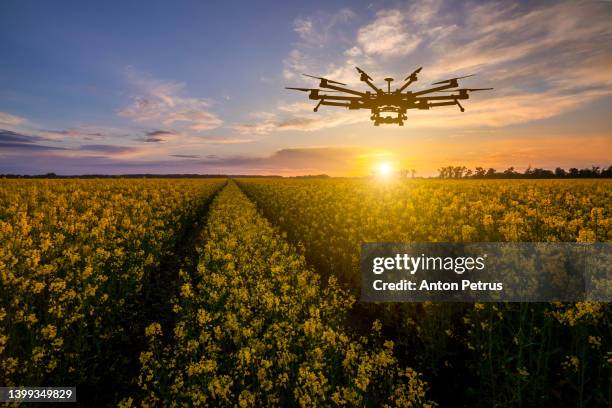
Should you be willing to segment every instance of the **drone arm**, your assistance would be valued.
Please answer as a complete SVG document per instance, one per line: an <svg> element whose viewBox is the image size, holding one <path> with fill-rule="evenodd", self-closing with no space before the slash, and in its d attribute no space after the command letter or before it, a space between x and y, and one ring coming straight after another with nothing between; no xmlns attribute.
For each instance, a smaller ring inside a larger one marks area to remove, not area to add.
<svg viewBox="0 0 612 408"><path fill-rule="evenodd" d="M458 85L455 80L454 84L453 82L452 82L448 84L433 88L422 90L423 91L414 92L413 95L416 96L425 94L438 91L441 91L457 87Z"/></svg>
<svg viewBox="0 0 612 408"><path fill-rule="evenodd" d="M376 87L372 82L372 78L364 71L358 67L355 67L358 72L359 72L360 76L360 81L364 82L369 86L377 93L383 93L382 89Z"/></svg>
<svg viewBox="0 0 612 408"><path fill-rule="evenodd" d="M317 106L316 108L317 110L320 105L330 106L347 107L347 109L350 105L349 103L331 102L321 100Z"/></svg>
<svg viewBox="0 0 612 408"><path fill-rule="evenodd" d="M455 99L456 100L445 102L428 103L428 107L448 106L457 105L458 105L461 112L464 112L465 109L463 107L459 102L459 101Z"/></svg>
<svg viewBox="0 0 612 408"><path fill-rule="evenodd" d="M364 97L367 95L366 94L361 92L338 86L327 84L325 84L324 88L326 88L342 92L360 96L360 97Z"/></svg>
<svg viewBox="0 0 612 408"><path fill-rule="evenodd" d="M374 85L369 79L363 79L362 77L362 81L364 82L374 90L375 92L380 93L382 92L382 90Z"/></svg>
<svg viewBox="0 0 612 408"><path fill-rule="evenodd" d="M470 97L469 96L461 94L440 95L436 96L427 96L415 98L415 100L420 101L434 101L438 100L441 101L450 100L463 99L467 99Z"/></svg>
<svg viewBox="0 0 612 408"><path fill-rule="evenodd" d="M414 71L407 77L406 77L404 81L407 81L402 87L398 89L400 93L409 86L409 85L418 80L417 75L422 69L422 67L420 67Z"/></svg>
<svg viewBox="0 0 612 408"><path fill-rule="evenodd" d="M325 95L324 98L325 100L348 101L358 101L362 99L363 98L358 97L342 96L335 96Z"/></svg>
<svg viewBox="0 0 612 408"><path fill-rule="evenodd" d="M313 110L316 113L321 105L330 106L349 107L351 103L345 102L343 103L339 102L327 101L325 100L329 97L325 96L320 100Z"/></svg>
<svg viewBox="0 0 612 408"><path fill-rule="evenodd" d="M410 77L406 83L401 86L398 90L400 92L401 92L405 89L411 84L417 80L416 78Z"/></svg>

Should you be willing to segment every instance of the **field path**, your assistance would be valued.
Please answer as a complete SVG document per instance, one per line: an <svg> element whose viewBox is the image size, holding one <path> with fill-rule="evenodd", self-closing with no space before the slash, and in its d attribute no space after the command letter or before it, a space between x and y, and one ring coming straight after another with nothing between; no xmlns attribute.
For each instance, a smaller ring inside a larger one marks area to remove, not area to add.
<svg viewBox="0 0 612 408"><path fill-rule="evenodd" d="M258 211L256 207L231 180L225 187L213 200L204 232L199 261L195 273L180 272L180 296L174 307L177 317L170 342L164 340L168 335L159 323L152 323L146 330L150 348L139 357L142 364L138 382L145 393L134 397L146 405L167 405L168 401L187 406L323 406L347 404L351 406L379 406L386 403L396 406L421 406L425 401L425 384L413 369L400 367L393 353L393 342L384 341L376 325L368 339L354 335L345 328L347 312L355 300L339 288L333 278L326 287L321 284L319 275L307 267L304 259Z"/></svg>

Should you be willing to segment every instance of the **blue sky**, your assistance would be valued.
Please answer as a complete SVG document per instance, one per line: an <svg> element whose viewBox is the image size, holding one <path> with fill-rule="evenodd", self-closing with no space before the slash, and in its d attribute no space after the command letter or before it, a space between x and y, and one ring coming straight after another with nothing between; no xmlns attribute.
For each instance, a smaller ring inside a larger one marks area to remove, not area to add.
<svg viewBox="0 0 612 408"><path fill-rule="evenodd" d="M204 173L299 174L324 172L335 175L365 174L382 159L401 167L417 168L422 175L433 174L438 166L456 164L494 167L612 165L612 127L608 114L612 92L612 2L454 2L437 0L417 2L301 2L186 2L134 2L22 1L4 0L0 5L0 173L10 173ZM360 87L354 66L365 68L376 80L388 76L402 78L419 66L425 66L416 87L452 76L477 73L465 81L468 86L496 87L494 92L477 94L467 102L464 114L452 107L410 114L406 127L372 127L368 113L329 108L315 113L305 95L284 90L285 85L317 86L300 72L324 75Z"/></svg>

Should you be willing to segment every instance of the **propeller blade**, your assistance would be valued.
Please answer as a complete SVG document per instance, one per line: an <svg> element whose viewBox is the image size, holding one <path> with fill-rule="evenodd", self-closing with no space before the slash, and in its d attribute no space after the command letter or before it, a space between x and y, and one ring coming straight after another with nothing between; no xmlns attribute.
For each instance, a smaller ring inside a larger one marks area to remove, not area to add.
<svg viewBox="0 0 612 408"><path fill-rule="evenodd" d="M473 76L476 74L472 74L470 75L462 76L448 79L444 80L434 83L431 84L433 85L442 84L454 81L455 80L461 79Z"/></svg>
<svg viewBox="0 0 612 408"><path fill-rule="evenodd" d="M340 93L340 91L328 90L324 89L310 88L287 87L285 87L285 89L302 91L304 92L317 91L325 93Z"/></svg>
<svg viewBox="0 0 612 408"><path fill-rule="evenodd" d="M346 86L347 84L336 81L321 77L311 75L307 74L302 74L302 75L313 78L321 80L325 80L330 83L336 83L334 84L344 85Z"/></svg>
<svg viewBox="0 0 612 408"><path fill-rule="evenodd" d="M361 75L365 75L365 76L368 80L373 81L373 79L364 71L358 67L355 67L359 74L360 73Z"/></svg>
<svg viewBox="0 0 612 408"><path fill-rule="evenodd" d="M423 67L419 67L418 69L413 72L403 80L406 81L410 79L412 77L417 74L421 71Z"/></svg>
<svg viewBox="0 0 612 408"><path fill-rule="evenodd" d="M305 88L289 87L285 87L285 89L294 90L302 91L307 92L314 90L314 89L309 88Z"/></svg>

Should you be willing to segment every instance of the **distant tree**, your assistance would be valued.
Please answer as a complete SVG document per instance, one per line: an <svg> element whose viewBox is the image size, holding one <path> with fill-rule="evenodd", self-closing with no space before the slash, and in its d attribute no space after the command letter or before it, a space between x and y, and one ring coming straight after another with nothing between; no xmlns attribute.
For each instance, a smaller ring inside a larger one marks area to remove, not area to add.
<svg viewBox="0 0 612 408"><path fill-rule="evenodd" d="M534 178L552 178L554 174L551 170L548 170L540 168L534 168L531 173L531 177Z"/></svg>
<svg viewBox="0 0 612 408"><path fill-rule="evenodd" d="M474 177L478 178L482 178L485 176L486 172L482 167L476 167Z"/></svg>
<svg viewBox="0 0 612 408"><path fill-rule="evenodd" d="M514 178L518 176L520 174L516 172L514 167L509 167L509 168L503 171L504 178Z"/></svg>
<svg viewBox="0 0 612 408"><path fill-rule="evenodd" d="M529 165L523 173L517 172L515 168L512 166L501 172L497 172L494 168L489 168L485 171L483 167L477 166L473 171L464 166L446 166L438 169L438 178L472 178L476 179L485 178L500 178L504 179L515 178L545 179L554 178L612 178L612 165L602 169L599 165L581 169L571 167L568 171L558 166L554 171ZM412 173L413 178L415 173Z"/></svg>

